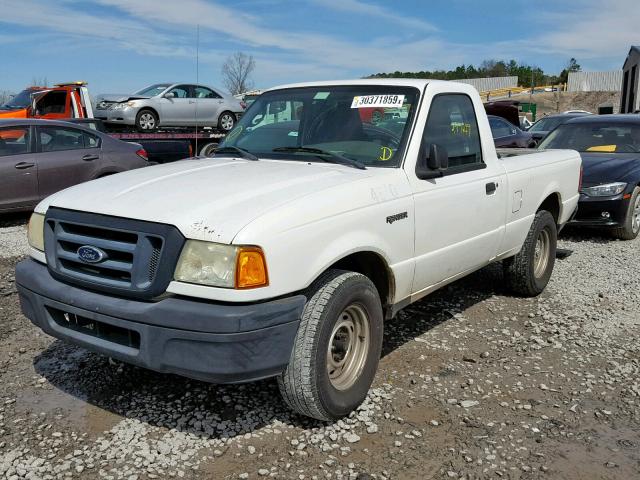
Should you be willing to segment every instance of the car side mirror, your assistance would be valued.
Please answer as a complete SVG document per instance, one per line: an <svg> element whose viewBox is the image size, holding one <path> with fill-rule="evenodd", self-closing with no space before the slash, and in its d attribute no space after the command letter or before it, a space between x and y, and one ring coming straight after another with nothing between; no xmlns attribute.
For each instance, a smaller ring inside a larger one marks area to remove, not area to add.
<svg viewBox="0 0 640 480"><path fill-rule="evenodd" d="M173 92L168 92L164 94L163 97L169 99L175 98L175 93Z"/></svg>
<svg viewBox="0 0 640 480"><path fill-rule="evenodd" d="M421 148L418 161L416 168L416 174L419 179L426 179L437 178L443 176L445 171L448 167L448 154L445 147L434 143L429 144L428 157L426 154L426 149L427 143L425 142Z"/></svg>

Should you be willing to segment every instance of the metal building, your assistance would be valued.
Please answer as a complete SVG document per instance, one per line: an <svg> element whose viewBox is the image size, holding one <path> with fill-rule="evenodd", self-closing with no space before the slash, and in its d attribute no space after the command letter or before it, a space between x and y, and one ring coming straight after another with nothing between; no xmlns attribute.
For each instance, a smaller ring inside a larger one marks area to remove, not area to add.
<svg viewBox="0 0 640 480"><path fill-rule="evenodd" d="M568 78L567 91L572 92L612 91L619 92L622 85L623 72L619 70L615 71L595 72L569 72Z"/></svg>
<svg viewBox="0 0 640 480"><path fill-rule="evenodd" d="M620 113L632 113L640 111L640 46L632 46L629 52L623 67L623 77Z"/></svg>
<svg viewBox="0 0 640 480"><path fill-rule="evenodd" d="M475 87L479 92L510 88L514 88L518 86L518 76L509 76L507 77L477 78L453 80L457 82L469 84Z"/></svg>

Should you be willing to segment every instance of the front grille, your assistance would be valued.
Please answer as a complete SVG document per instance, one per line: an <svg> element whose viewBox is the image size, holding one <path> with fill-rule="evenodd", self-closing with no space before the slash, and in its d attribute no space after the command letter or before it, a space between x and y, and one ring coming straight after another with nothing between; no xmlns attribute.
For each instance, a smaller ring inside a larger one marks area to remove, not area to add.
<svg viewBox="0 0 640 480"><path fill-rule="evenodd" d="M68 329L111 342L137 349L140 349L140 334L136 331L112 325L72 313L63 311L50 307L46 307L49 314L56 324L64 328Z"/></svg>
<svg viewBox="0 0 640 480"><path fill-rule="evenodd" d="M45 224L45 250L50 271L55 277L67 282L77 284L102 291L141 298L152 298L163 293L171 280L184 239L174 226L52 208L47 213ZM100 251L100 258L91 263L81 258L80 251L84 247L89 247L93 252Z"/></svg>

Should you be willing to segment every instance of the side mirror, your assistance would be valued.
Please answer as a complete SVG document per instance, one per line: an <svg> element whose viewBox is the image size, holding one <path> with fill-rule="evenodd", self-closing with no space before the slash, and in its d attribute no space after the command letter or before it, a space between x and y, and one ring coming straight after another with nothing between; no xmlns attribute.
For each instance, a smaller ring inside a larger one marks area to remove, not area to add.
<svg viewBox="0 0 640 480"><path fill-rule="evenodd" d="M163 97L169 99L175 98L175 93L173 92L168 92L164 94Z"/></svg>
<svg viewBox="0 0 640 480"><path fill-rule="evenodd" d="M429 144L429 152L427 157L426 152L426 147L427 143L425 142L420 150L420 154L416 168L416 174L419 179L426 179L437 178L443 176L444 172L448 167L448 155L445 147L434 143Z"/></svg>

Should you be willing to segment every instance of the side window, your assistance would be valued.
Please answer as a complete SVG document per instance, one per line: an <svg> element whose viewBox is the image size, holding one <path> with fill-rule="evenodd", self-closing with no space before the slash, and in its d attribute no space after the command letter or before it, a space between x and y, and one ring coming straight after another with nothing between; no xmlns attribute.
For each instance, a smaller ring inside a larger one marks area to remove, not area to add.
<svg viewBox="0 0 640 480"><path fill-rule="evenodd" d="M445 94L434 97L432 102L424 133L428 148L430 144L436 144L446 150L449 160L449 167L455 171L455 167L463 167L483 164L479 132L473 104L470 98L463 94Z"/></svg>
<svg viewBox="0 0 640 480"><path fill-rule="evenodd" d="M54 91L54 90L44 95L41 99L37 101L36 108L38 115L59 114L63 114L65 113L67 97L67 92L63 90Z"/></svg>
<svg viewBox="0 0 640 480"><path fill-rule="evenodd" d="M170 90L173 94L174 94L175 98L188 98L189 96L189 86L187 85L179 85Z"/></svg>
<svg viewBox="0 0 640 480"><path fill-rule="evenodd" d="M84 145L84 132L74 129L58 127L40 127L39 131L39 135L42 152L48 152L81 149L85 148Z"/></svg>
<svg viewBox="0 0 640 480"><path fill-rule="evenodd" d="M506 137L512 135L512 127L506 122L502 120L495 118L490 118L489 120L493 138L497 138Z"/></svg>
<svg viewBox="0 0 640 480"><path fill-rule="evenodd" d="M206 87L198 86L194 86L194 97L197 98L204 98L213 99L222 98L222 97L212 90Z"/></svg>
<svg viewBox="0 0 640 480"><path fill-rule="evenodd" d="M100 138L96 136L89 133L84 132L83 136L84 140L84 144L85 148L98 148L100 145Z"/></svg>
<svg viewBox="0 0 640 480"><path fill-rule="evenodd" d="M30 153L31 149L30 138L30 131L28 126L17 126L15 127L6 127L0 129L0 157Z"/></svg>

